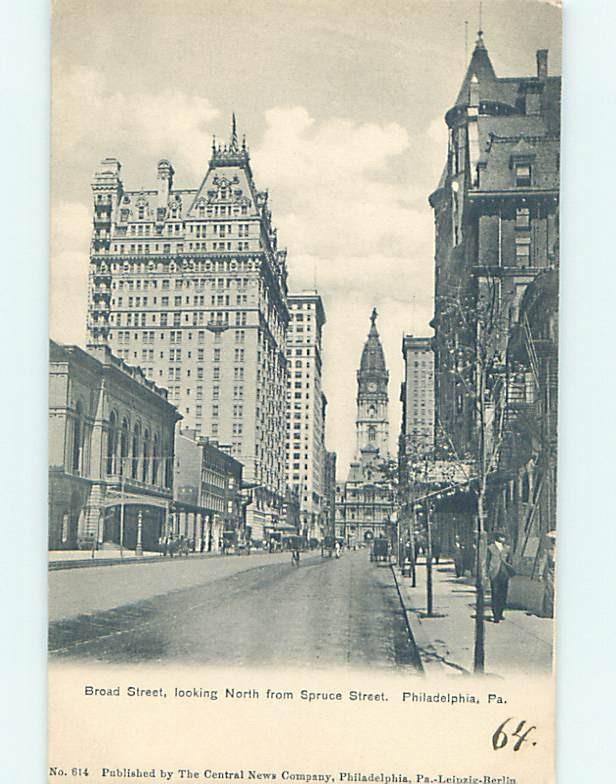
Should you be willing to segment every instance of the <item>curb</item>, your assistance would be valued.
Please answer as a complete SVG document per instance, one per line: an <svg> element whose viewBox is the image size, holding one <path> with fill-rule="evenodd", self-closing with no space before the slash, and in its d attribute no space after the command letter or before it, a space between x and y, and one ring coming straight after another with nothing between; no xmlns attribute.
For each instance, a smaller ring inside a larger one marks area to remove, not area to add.
<svg viewBox="0 0 616 784"><path fill-rule="evenodd" d="M48 561L48 571L54 571L81 568L91 568L101 566L105 566L152 563L167 563L182 557L176 556L174 559L156 554L139 557L132 556L126 559L112 558L95 558L79 559L63 561ZM204 560L219 555L215 553L193 553L187 558L183 560L193 560L197 559Z"/></svg>
<svg viewBox="0 0 616 784"><path fill-rule="evenodd" d="M409 619L409 611L405 603L398 580L395 570L395 564L390 564L391 573L392 573L397 592L403 612L408 635L415 652L415 666L420 674L425 675L425 670L423 661L419 652L414 632Z"/></svg>

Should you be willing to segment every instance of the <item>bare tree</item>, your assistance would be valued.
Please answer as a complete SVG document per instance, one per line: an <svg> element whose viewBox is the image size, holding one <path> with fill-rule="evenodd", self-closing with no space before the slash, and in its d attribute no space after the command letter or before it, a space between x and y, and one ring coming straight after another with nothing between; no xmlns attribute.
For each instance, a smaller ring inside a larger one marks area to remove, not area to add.
<svg viewBox="0 0 616 784"><path fill-rule="evenodd" d="M462 463L470 461L475 468L471 486L476 494L475 565L476 610L475 617L474 672L483 672L485 667L485 630L484 625L488 510L487 506L488 486L491 477L498 468L503 444L507 389L507 369L504 360L508 330L509 313L504 310L500 276L496 272L484 267L473 278L474 286L463 291L461 283L456 289L440 295L440 310L438 336L440 351L445 351L446 360L440 362L439 371L445 370L451 375L455 390L456 401L468 406L471 416L467 442L448 432L448 424L440 420L437 424L453 459Z"/></svg>

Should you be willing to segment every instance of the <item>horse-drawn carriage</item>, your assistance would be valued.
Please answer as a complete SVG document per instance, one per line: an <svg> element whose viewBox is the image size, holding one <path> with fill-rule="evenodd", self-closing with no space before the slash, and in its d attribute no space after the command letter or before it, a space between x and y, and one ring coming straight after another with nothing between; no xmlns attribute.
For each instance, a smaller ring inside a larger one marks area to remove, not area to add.
<svg viewBox="0 0 616 784"><path fill-rule="evenodd" d="M377 563L391 563L392 557L392 549L388 540L384 538L378 538L373 540L373 541L370 553L370 561Z"/></svg>
<svg viewBox="0 0 616 784"><path fill-rule="evenodd" d="M325 536L321 543L321 557L325 557L325 555L331 558L335 548L335 540L333 536Z"/></svg>

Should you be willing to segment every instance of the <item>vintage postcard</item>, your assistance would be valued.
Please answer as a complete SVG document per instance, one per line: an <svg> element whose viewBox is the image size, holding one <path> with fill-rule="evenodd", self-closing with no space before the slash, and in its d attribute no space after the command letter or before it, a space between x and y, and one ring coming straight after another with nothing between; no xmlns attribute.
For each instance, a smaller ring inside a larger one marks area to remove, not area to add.
<svg viewBox="0 0 616 784"><path fill-rule="evenodd" d="M268 780L306 784L548 784L554 782L554 621L556 568L561 10L556 4L526 0L454 0L190 2L55 0L52 27L52 210L49 375L49 782L199 782Z"/></svg>

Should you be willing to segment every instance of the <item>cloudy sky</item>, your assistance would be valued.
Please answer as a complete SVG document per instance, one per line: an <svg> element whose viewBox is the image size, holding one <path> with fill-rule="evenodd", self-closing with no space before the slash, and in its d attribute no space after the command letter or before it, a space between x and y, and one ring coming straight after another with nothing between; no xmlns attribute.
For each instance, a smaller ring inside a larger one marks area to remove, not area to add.
<svg viewBox="0 0 616 784"><path fill-rule="evenodd" d="M327 441L339 453L339 475L344 476L354 448L355 375L373 304L379 309L379 326L390 371L391 437L393 451L400 422L398 395L402 376L401 337L404 332L426 336L432 311L433 225L427 198L438 181L447 145L443 116L457 94L479 23L479 2L432 0L326 0L184 1L134 0L85 3L80 0L55 0L53 68L51 336L65 342L85 343L89 236L91 231L90 180L99 160L108 155L121 159L126 188L154 187L157 161L164 156L173 162L177 187L197 187L207 168L212 134L227 138L231 112L237 113L239 130L246 133L257 187L268 190L281 244L287 246L291 291L318 287L326 307L324 387L329 400ZM489 52L498 76L534 74L536 49L549 48L551 73L560 72L560 11L552 4L526 0L484 1L482 23ZM468 24L468 53L465 46L465 20Z"/></svg>

